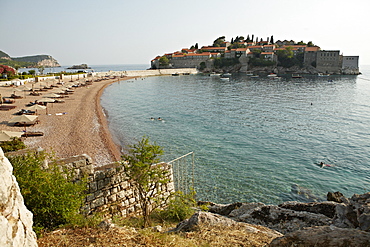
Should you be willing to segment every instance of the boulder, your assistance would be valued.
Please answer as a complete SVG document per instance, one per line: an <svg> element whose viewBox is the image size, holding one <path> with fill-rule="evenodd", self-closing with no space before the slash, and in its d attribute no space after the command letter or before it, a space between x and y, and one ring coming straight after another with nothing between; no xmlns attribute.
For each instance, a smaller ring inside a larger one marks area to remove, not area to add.
<svg viewBox="0 0 370 247"><path fill-rule="evenodd" d="M295 246L305 247L314 246L337 247L349 247L370 246L370 233L364 231L353 229L347 229L339 228L332 226L320 226L316 227L306 228L305 229L286 234L286 235L280 238L277 238L272 241L269 246L272 247Z"/></svg>
<svg viewBox="0 0 370 247"><path fill-rule="evenodd" d="M370 231L370 192L363 194L359 195L355 193L350 199L344 198L344 203L337 204L336 208L336 212L333 220L333 224L338 227L345 228L355 228L366 231Z"/></svg>
<svg viewBox="0 0 370 247"><path fill-rule="evenodd" d="M0 149L0 240L1 246L8 247L28 247L37 246L37 240L36 235L32 228L33 221L32 214L26 207L17 182L15 177L12 174L13 168L9 161L5 156L1 148Z"/></svg>
<svg viewBox="0 0 370 247"><path fill-rule="evenodd" d="M333 201L339 203L340 203L344 202L344 198L343 194L338 191L336 192L328 192L327 196L327 200L329 201Z"/></svg>
<svg viewBox="0 0 370 247"><path fill-rule="evenodd" d="M279 205L279 207L289 209L296 211L304 211L318 214L322 214L332 219L335 215L336 210L335 210L338 203L334 202L328 202L330 201L324 202L320 202L304 203L293 201L289 201L291 202L285 202Z"/></svg>
<svg viewBox="0 0 370 247"><path fill-rule="evenodd" d="M270 241L275 238L284 236L282 234L276 231L262 226L258 226L245 223L237 222L229 218L220 215L207 212L199 211L191 216L190 218L179 223L175 229L171 230L171 232L176 232L180 231L184 232L195 231L199 230L202 228L206 228L220 226L224 228L229 228L227 227L236 228L242 228L246 234L255 234L260 236L267 237L271 239Z"/></svg>
<svg viewBox="0 0 370 247"><path fill-rule="evenodd" d="M214 213L222 215L227 216L234 210L242 206L242 203L238 202L237 203L227 204L214 204L210 206L208 211L212 213Z"/></svg>
<svg viewBox="0 0 370 247"><path fill-rule="evenodd" d="M235 221L243 222L260 225L273 229L280 232L284 234L302 229L305 227L318 226L330 225L332 223L332 219L322 214L318 214L309 212L301 211L296 211L289 209L283 208L273 205L268 205L261 207L257 207L246 214L234 217ZM231 213L234 215L234 212Z"/></svg>

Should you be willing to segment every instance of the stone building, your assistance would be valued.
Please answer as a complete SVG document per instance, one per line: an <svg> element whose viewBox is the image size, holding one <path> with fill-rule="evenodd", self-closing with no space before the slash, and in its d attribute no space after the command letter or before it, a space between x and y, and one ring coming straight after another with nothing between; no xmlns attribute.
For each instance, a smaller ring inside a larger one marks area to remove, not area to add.
<svg viewBox="0 0 370 247"><path fill-rule="evenodd" d="M304 65L307 66L314 66L316 64L317 54L317 53L320 49L320 47L316 46L312 46L314 47L306 47L304 53Z"/></svg>
<svg viewBox="0 0 370 247"><path fill-rule="evenodd" d="M323 73L340 74L341 72L342 65L342 61L339 50L322 50L317 52L316 67L317 70Z"/></svg>
<svg viewBox="0 0 370 247"><path fill-rule="evenodd" d="M359 56L343 56L342 61L342 73L345 74L359 74Z"/></svg>

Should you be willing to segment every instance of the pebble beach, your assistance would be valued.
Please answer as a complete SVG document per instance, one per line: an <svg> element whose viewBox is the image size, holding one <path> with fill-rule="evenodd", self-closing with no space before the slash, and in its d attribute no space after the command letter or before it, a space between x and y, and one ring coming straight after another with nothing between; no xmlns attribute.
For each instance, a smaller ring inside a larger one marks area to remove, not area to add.
<svg viewBox="0 0 370 247"><path fill-rule="evenodd" d="M57 158L66 158L77 155L84 154L89 155L97 166L101 166L111 163L120 159L120 146L114 142L108 128L108 124L103 110L100 104L100 97L105 87L120 80L130 79L129 76L124 78L111 78L98 81L94 81L89 85L78 87L73 87L74 92L61 99L64 103L47 103L47 109L37 111L39 123L32 126L26 127L26 131L32 131L43 132L44 136L22 137L25 144L30 148L41 148L48 152L54 153ZM23 98L17 100L12 104L3 104L6 105L13 105L17 107L8 111L0 111L0 130L17 131L24 131L25 127L17 127L8 123L9 120L16 116L15 113L22 109L27 109L27 103L42 99L43 95L50 93L43 91L41 96L32 96L29 91L18 91L17 87L0 87L0 91L1 97L9 97L13 93ZM70 80L64 80L65 83Z"/></svg>

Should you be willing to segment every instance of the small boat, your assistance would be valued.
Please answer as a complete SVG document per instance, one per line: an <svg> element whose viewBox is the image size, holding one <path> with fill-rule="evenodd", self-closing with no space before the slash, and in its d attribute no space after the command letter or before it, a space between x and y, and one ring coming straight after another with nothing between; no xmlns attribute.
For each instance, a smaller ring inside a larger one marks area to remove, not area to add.
<svg viewBox="0 0 370 247"><path fill-rule="evenodd" d="M252 75L251 78L259 78L259 75Z"/></svg>
<svg viewBox="0 0 370 247"><path fill-rule="evenodd" d="M221 77L220 79L224 81L229 81L230 78L228 77Z"/></svg>
<svg viewBox="0 0 370 247"><path fill-rule="evenodd" d="M302 76L298 74L292 74L292 78L302 78Z"/></svg>
<svg viewBox="0 0 370 247"><path fill-rule="evenodd" d="M173 74L171 75L173 76L179 76L179 73L175 73Z"/></svg>
<svg viewBox="0 0 370 247"><path fill-rule="evenodd" d="M271 73L268 75L266 76L268 77L277 77L277 74Z"/></svg>
<svg viewBox="0 0 370 247"><path fill-rule="evenodd" d="M318 76L321 77L326 77L330 75L331 74L328 74L318 73Z"/></svg>
<svg viewBox="0 0 370 247"><path fill-rule="evenodd" d="M232 75L229 73L225 73L221 75L224 77L228 77Z"/></svg>
<svg viewBox="0 0 370 247"><path fill-rule="evenodd" d="M209 76L221 76L221 74L216 73L212 72L214 73L210 73Z"/></svg>

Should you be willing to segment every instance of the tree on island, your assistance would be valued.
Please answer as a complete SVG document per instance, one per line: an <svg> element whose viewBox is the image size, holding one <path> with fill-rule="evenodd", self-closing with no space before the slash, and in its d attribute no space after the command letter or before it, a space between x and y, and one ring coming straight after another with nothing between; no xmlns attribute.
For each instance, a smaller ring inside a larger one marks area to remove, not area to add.
<svg viewBox="0 0 370 247"><path fill-rule="evenodd" d="M312 41L309 41L307 44L308 47L314 47L315 46Z"/></svg>
<svg viewBox="0 0 370 247"><path fill-rule="evenodd" d="M225 38L225 36L222 36L218 38L213 42L213 47L220 47L224 46Z"/></svg>
<svg viewBox="0 0 370 247"><path fill-rule="evenodd" d="M168 66L169 64L169 60L166 56L162 56L159 60L159 65L162 66Z"/></svg>

